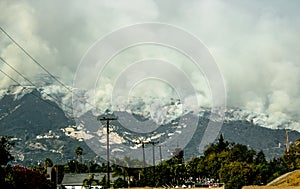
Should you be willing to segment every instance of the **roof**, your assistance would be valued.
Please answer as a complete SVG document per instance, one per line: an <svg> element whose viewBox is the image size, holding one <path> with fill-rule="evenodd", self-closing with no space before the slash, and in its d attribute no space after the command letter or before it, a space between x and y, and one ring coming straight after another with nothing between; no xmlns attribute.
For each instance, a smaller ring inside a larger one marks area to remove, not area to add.
<svg viewBox="0 0 300 189"><path fill-rule="evenodd" d="M73 174L65 174L63 179L62 181L62 185L67 186L81 186L83 185L83 181L84 179L88 179L90 176L90 175L94 174L94 179L97 180L101 181L101 179L107 174L103 173L83 173L77 174L71 173Z"/></svg>

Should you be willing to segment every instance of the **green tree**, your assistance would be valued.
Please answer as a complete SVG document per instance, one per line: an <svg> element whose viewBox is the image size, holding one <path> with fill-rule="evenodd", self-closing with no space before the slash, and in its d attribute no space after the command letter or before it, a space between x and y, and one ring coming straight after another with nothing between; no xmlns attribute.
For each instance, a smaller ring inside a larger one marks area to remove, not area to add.
<svg viewBox="0 0 300 189"><path fill-rule="evenodd" d="M283 174L287 172L288 172L288 163L287 165L285 161L284 161L282 157L280 158L275 158L270 161L269 166L269 173L270 177L269 177L267 182L269 182L273 180Z"/></svg>
<svg viewBox="0 0 300 189"><path fill-rule="evenodd" d="M127 182L124 180L120 178L118 178L118 179L114 181L113 186L115 188L123 188L127 187Z"/></svg>
<svg viewBox="0 0 300 189"><path fill-rule="evenodd" d="M200 163L201 165L201 162L203 158L199 157L196 158L194 157L190 159L187 163L187 171L189 176L195 179L195 178L199 178L200 177L200 173L202 171L197 169L197 168Z"/></svg>
<svg viewBox="0 0 300 189"><path fill-rule="evenodd" d="M80 147L76 147L75 150L75 152L77 156L77 161L80 162L81 162L81 157L83 153L83 149Z"/></svg>
<svg viewBox="0 0 300 189"><path fill-rule="evenodd" d="M15 143L10 140L12 138L7 136L2 136L0 140L0 165L5 165L10 161L14 160L14 158L11 154L10 152L13 147L14 147Z"/></svg>
<svg viewBox="0 0 300 189"><path fill-rule="evenodd" d="M267 164L267 161L264 153L262 150L258 152L254 161L254 162L256 165L261 164Z"/></svg>
<svg viewBox="0 0 300 189"><path fill-rule="evenodd" d="M217 147L216 145L218 152L229 150L228 149L229 143L228 142L224 140L223 134L220 134L220 136L218 140Z"/></svg>
<svg viewBox="0 0 300 189"><path fill-rule="evenodd" d="M105 169L100 165L94 162L90 162L90 167L89 168L90 172L96 173L105 172Z"/></svg>
<svg viewBox="0 0 300 189"><path fill-rule="evenodd" d="M253 169L253 165L249 164L245 162L240 162L236 161L234 162L230 162L230 163L223 166L222 167L219 171L221 182L225 182L226 184L226 188L235 189L239 189L243 186L251 184L251 179L249 178L252 178L254 173Z"/></svg>
<svg viewBox="0 0 300 189"><path fill-rule="evenodd" d="M165 161L160 164L156 166L156 168L158 171L157 180L158 178L158 185L161 186L173 186L171 185L175 184L175 180L173 176L175 174L172 172L172 168L173 166L172 161ZM146 177L145 181L148 180L149 180L153 177L151 177L152 173L149 174L149 173L145 171L147 170L143 170L143 174L145 179ZM152 168L151 170L153 170Z"/></svg>
<svg viewBox="0 0 300 189"><path fill-rule="evenodd" d="M52 167L53 165L53 163L51 159L50 158L46 158L44 161L44 166L47 167Z"/></svg>
<svg viewBox="0 0 300 189"><path fill-rule="evenodd" d="M262 151L257 154L254 150L247 147L246 145L231 143L224 141L223 135L220 135L218 142L207 147L204 152L204 156L197 158L197 169L195 173L195 168L189 168L191 167L195 167L195 163L187 168L192 170L193 176L204 178L206 177L213 178L218 181L218 179L226 184L226 188L240 188L244 185L266 183L270 175L272 175L270 172L270 166L266 160L263 152ZM191 170L187 170L188 172Z"/></svg>
<svg viewBox="0 0 300 189"><path fill-rule="evenodd" d="M271 175L270 170L270 166L265 157L265 155L263 151L261 150L262 151L258 152L254 160L255 168L255 177L254 184L258 185L262 185L267 183L268 181L268 179Z"/></svg>
<svg viewBox="0 0 300 189"><path fill-rule="evenodd" d="M254 157L256 153L254 150L250 149L249 150L247 146L240 144L235 144L231 150L230 151L230 160L233 161L238 161L243 162L252 163L254 159Z"/></svg>
<svg viewBox="0 0 300 189"><path fill-rule="evenodd" d="M91 188L92 185L100 185L100 183L98 179L97 181L94 177L94 174L91 174L89 177L89 178L84 179L83 182L83 186L86 187Z"/></svg>
<svg viewBox="0 0 300 189"><path fill-rule="evenodd" d="M141 170L134 167L142 167L142 162L136 159L132 159L128 156L126 156L122 159L117 159L119 158L114 159L115 164L111 167L113 167L113 176L123 176L123 180L127 180L128 184L128 186L135 186L140 182L140 178Z"/></svg>
<svg viewBox="0 0 300 189"><path fill-rule="evenodd" d="M77 160L73 160L69 161L67 165L68 165L66 172L77 173L87 173L88 171L88 166L84 164L79 163Z"/></svg>
<svg viewBox="0 0 300 189"><path fill-rule="evenodd" d="M288 166L289 170L292 171L300 168L300 139L298 139L295 143L291 143L289 147L285 152L283 156L283 160L285 161Z"/></svg>

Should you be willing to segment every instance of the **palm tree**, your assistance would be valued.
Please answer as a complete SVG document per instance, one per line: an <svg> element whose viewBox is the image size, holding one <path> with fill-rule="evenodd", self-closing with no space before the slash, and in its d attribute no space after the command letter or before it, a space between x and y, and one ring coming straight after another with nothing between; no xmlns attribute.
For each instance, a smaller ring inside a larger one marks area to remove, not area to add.
<svg viewBox="0 0 300 189"><path fill-rule="evenodd" d="M76 152L78 162L81 162L81 156L83 153L83 149L80 147L76 147L75 150L75 154Z"/></svg>
<svg viewBox="0 0 300 189"><path fill-rule="evenodd" d="M46 167L52 167L53 165L53 163L51 159L50 158L46 158L44 161L45 168Z"/></svg>

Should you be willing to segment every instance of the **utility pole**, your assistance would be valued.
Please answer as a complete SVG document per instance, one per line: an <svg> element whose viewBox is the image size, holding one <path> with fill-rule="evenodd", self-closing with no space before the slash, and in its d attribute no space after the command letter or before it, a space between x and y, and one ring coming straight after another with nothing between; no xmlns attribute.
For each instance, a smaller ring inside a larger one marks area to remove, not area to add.
<svg viewBox="0 0 300 189"><path fill-rule="evenodd" d="M289 139L288 134L289 130L288 129L284 129L286 130L286 151L288 154L289 150Z"/></svg>
<svg viewBox="0 0 300 189"><path fill-rule="evenodd" d="M155 183L155 148L154 149L155 144L156 144L160 143L158 141L154 142L156 141L151 141L148 143L152 144L153 156L153 177L154 179L153 179Z"/></svg>
<svg viewBox="0 0 300 189"><path fill-rule="evenodd" d="M146 165L145 154L145 144L149 143L147 142L146 142L139 140L139 142L135 142L135 144L142 144L142 148L143 162L143 167L144 169Z"/></svg>
<svg viewBox="0 0 300 189"><path fill-rule="evenodd" d="M58 172L59 174L58 170L59 168L57 164L56 168L57 166L56 173L56 188L58 188Z"/></svg>
<svg viewBox="0 0 300 189"><path fill-rule="evenodd" d="M152 144L153 156L153 166L155 166L155 153L154 146L160 142L157 141L151 141L147 143Z"/></svg>
<svg viewBox="0 0 300 189"><path fill-rule="evenodd" d="M162 152L161 145L159 145L160 158L160 163L162 163Z"/></svg>
<svg viewBox="0 0 300 189"><path fill-rule="evenodd" d="M138 141L140 142L135 142L135 144L142 144L142 148L143 162L143 167L144 175L147 175L146 172L146 168L145 170L146 165L145 154L145 144L149 143L147 142L145 142L141 140ZM145 176L144 177L145 180Z"/></svg>
<svg viewBox="0 0 300 189"><path fill-rule="evenodd" d="M142 143L143 157L143 167L144 169L146 165L145 156L145 152L144 147L145 149L145 144L143 141Z"/></svg>
<svg viewBox="0 0 300 189"><path fill-rule="evenodd" d="M117 118L108 118L104 117L102 118L98 118L99 121L106 121L107 137L107 180L108 188L110 188L110 166L109 151L109 122L115 120L117 120Z"/></svg>

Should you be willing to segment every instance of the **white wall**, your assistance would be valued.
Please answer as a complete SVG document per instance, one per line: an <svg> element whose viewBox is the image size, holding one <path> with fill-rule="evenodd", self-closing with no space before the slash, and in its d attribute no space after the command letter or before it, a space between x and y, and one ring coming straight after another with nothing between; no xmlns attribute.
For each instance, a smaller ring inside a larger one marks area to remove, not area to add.
<svg viewBox="0 0 300 189"><path fill-rule="evenodd" d="M82 189L82 186L65 186L66 189Z"/></svg>
<svg viewBox="0 0 300 189"><path fill-rule="evenodd" d="M85 187L79 186L65 186L66 189L83 189ZM103 187L101 186L93 186L90 188L95 189L98 187L98 189L101 189ZM72 187L73 187L74 188L72 188Z"/></svg>

